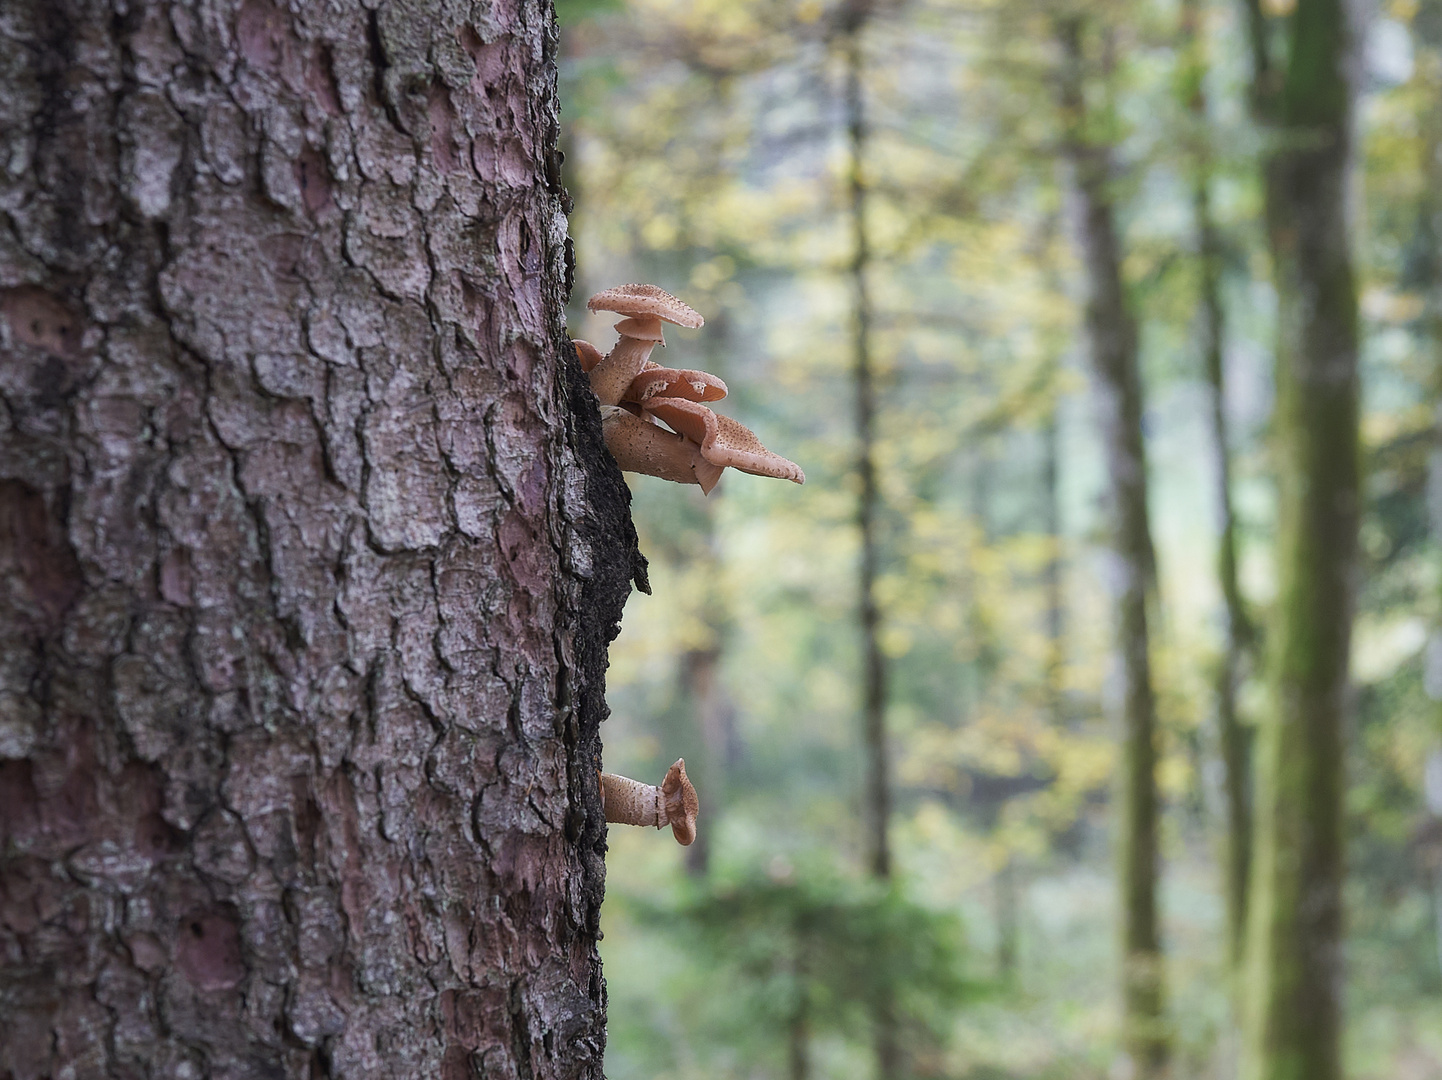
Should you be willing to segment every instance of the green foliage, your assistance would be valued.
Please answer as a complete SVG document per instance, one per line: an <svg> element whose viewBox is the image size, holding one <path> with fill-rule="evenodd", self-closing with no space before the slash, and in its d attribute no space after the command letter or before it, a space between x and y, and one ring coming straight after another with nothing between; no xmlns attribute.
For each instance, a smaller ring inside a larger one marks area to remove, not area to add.
<svg viewBox="0 0 1442 1080"><path fill-rule="evenodd" d="M735 965L756 987L757 1022L806 1012L814 1027L840 1031L864 1027L878 1003L893 1002L907 1025L937 1037L945 1034L951 1011L963 1000L970 986L961 976L964 957L960 920L953 914L939 914L908 899L899 887L815 877L799 878L760 877L733 884L694 887L674 913L711 950L713 963Z"/></svg>
<svg viewBox="0 0 1442 1080"><path fill-rule="evenodd" d="M731 387L724 409L808 471L804 489L731 474L714 495L633 477L634 509L656 592L630 602L608 680L606 767L653 779L682 754L701 788L706 861L650 833L613 831L604 951L612 1004L607 1072L618 1080L785 1075L798 921L833 919L859 942L882 938L876 904L964 914L967 937L949 937L966 992L916 1007L939 1052L924 1065L957 1077L1105 1077L1117 1042L1109 832L1114 739L1103 718L1109 633L1100 452L1081 374L1078 265L1058 170L1053 17L1072 9L1093 19L1087 54L1099 96L1089 137L1116 140L1125 279L1139 313L1160 595L1156 649L1166 944L1179 1077L1225 1075L1233 1046L1222 915L1212 678L1222 639L1203 369L1194 320L1200 273L1192 230L1192 151L1207 148L1220 244L1241 590L1260 625L1276 600L1272 350L1276 328L1257 164L1270 139L1249 120L1247 28L1236 0L1202 4L1209 112L1199 120L1185 106L1195 74L1176 49L1176 6L1130 0L883 4L867 43L877 369L884 645L888 659L900 893L886 901L862 888L852 420L846 349L849 315L838 63L826 36L838 4L804 0L629 0L567 20L562 45L567 180L576 196L577 298L619 281L653 280L703 311L706 328L669 334L665 362L716 371ZM1353 1077L1442 1074L1435 1022L1442 1009L1421 769L1442 728L1422 676L1424 639L1442 614L1442 555L1424 501L1439 389L1437 133L1442 127L1442 2L1391 0L1377 14L1412 66L1370 78L1358 113L1357 256L1362 307L1365 471L1360 602L1354 637L1355 724L1347 746L1348 1044ZM872 1077L863 999L893 975L838 958L816 963L848 991L816 990L809 1046L816 1076ZM1242 720L1255 725L1269 706L1256 670L1246 671L1239 691ZM999 961L1010 910L1017 941L1014 973L987 983ZM608 347L609 323L577 313L571 332ZM1017 875L1010 903L999 883L1005 866ZM1061 596L1060 639L1052 634L1053 597ZM1280 55L1286 20L1270 17ZM920 942L935 930L899 921Z"/></svg>

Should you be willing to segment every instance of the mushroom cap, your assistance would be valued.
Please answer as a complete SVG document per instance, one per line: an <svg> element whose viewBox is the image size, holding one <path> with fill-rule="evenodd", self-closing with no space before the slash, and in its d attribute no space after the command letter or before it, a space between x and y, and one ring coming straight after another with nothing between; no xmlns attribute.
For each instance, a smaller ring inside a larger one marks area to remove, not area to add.
<svg viewBox="0 0 1442 1080"><path fill-rule="evenodd" d="M622 400L645 404L652 398L663 397L670 398L677 397L700 402L719 400L727 395L727 386L721 379L702 371L686 369L675 369L657 366L647 366L633 379Z"/></svg>
<svg viewBox="0 0 1442 1080"><path fill-rule="evenodd" d="M804 473L798 465L768 450L750 429L728 417L720 416L700 403L673 397L653 397L643 407L690 440L699 444L701 456L707 461L719 466L728 466L752 474L790 480L799 484L805 483Z"/></svg>
<svg viewBox="0 0 1442 1080"><path fill-rule="evenodd" d="M653 285L632 283L605 290L594 295L586 303L591 312L609 311L634 318L652 316L686 328L697 329L705 324L702 316L677 298Z"/></svg>
<svg viewBox="0 0 1442 1080"><path fill-rule="evenodd" d="M589 373L604 358L599 349L590 342L580 339L573 339L572 343L575 348L583 372Z"/></svg>
<svg viewBox="0 0 1442 1080"><path fill-rule="evenodd" d="M672 827L674 838L683 846L690 845L695 839L695 824L699 811L699 801L694 788L686 774L684 760L679 758L668 770L661 786L668 822Z"/></svg>

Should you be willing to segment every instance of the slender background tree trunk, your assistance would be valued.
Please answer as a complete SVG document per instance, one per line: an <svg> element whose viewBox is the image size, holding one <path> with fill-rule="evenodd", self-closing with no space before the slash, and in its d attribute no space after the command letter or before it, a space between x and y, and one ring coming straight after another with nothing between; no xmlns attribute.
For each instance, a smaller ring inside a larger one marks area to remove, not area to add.
<svg viewBox="0 0 1442 1080"><path fill-rule="evenodd" d="M1341 1075L1340 1044L1342 980L1343 750L1360 497L1358 431L1357 311L1346 203L1351 151L1351 27L1343 0L1300 0L1289 20L1288 57L1279 83L1259 71L1258 101L1281 139L1264 167L1266 224L1278 302L1276 468L1280 483L1277 559L1280 575L1271 657L1271 714L1262 727L1259 746L1257 846L1248 927L1248 1034L1243 1074L1251 1080L1333 1080Z"/></svg>
<svg viewBox="0 0 1442 1080"><path fill-rule="evenodd" d="M1111 516L1110 573L1117 610L1116 704L1121 740L1116 831L1123 952L1124 1045L1138 1077L1158 1076L1164 1071L1169 1053L1164 1013L1163 972L1157 904L1158 868L1155 705L1150 670L1147 601L1156 576L1147 505L1147 473L1141 425L1143 411L1136 327L1125 294L1111 188L1112 154L1110 144L1095 137L1086 104L1084 30L1081 18L1068 18L1059 27L1064 56L1061 96L1065 141L1077 206L1079 244L1086 283L1085 323L1108 479L1108 509Z"/></svg>
<svg viewBox="0 0 1442 1080"><path fill-rule="evenodd" d="M853 373L857 442L857 470L860 483L857 517L861 546L858 587L863 660L862 712L865 753L866 858L870 870L877 878L890 878L891 856L888 834L891 800L885 720L886 700L886 662L880 646L881 617L875 590L879 568L878 513L879 498L874 457L876 396L871 334L872 312L868 281L871 254L867 228L865 165L867 130L863 92L864 59L861 38L867 14L864 5L858 5L843 40L846 78L845 109L849 157L848 172L849 210L853 240L853 255L850 269L853 295Z"/></svg>
<svg viewBox="0 0 1442 1080"><path fill-rule="evenodd" d="M888 883L893 875L889 830L892 801L886 721L887 665L880 643L881 615L876 590L880 559L877 519L880 501L875 466L875 418L877 409L872 334L872 304L868 281L872 256L868 232L866 158L869 135L864 88L865 60L863 34L872 12L869 0L848 0L841 12L840 41L845 67L844 111L847 137L849 213L853 244L850 272L853 308L853 373L859 491L856 520L860 537L858 593L862 651L862 717L865 779L864 812L866 834L865 859L873 878ZM873 1019L877 1072L879 1080L899 1080L904 1068L893 1001L885 993L875 1004Z"/></svg>
<svg viewBox="0 0 1442 1080"><path fill-rule="evenodd" d="M606 647L639 562L622 482L599 441L599 419L563 334L567 256L556 141L555 28L549 5L307 5L300 16L264 2L213 5L12 0L0 12L0 130L7 170L0 179L0 1013L0 1074L17 1080L64 1075L600 1078L605 999L596 948L605 836L596 783Z"/></svg>
<svg viewBox="0 0 1442 1080"><path fill-rule="evenodd" d="M1219 523L1217 573L1224 604L1224 648L1215 676L1217 739L1223 771L1223 872L1230 958L1234 967L1240 967L1243 951L1252 834L1251 769L1251 739L1238 714L1237 697L1247 651L1253 638L1238 579L1235 517L1231 494L1232 463L1225 403L1225 316L1222 297L1222 251L1211 203L1212 159L1206 90L1208 63L1203 28L1201 0L1184 0L1181 11L1181 93L1196 125L1192 163L1192 197L1199 275L1198 338L1211 399L1209 417Z"/></svg>

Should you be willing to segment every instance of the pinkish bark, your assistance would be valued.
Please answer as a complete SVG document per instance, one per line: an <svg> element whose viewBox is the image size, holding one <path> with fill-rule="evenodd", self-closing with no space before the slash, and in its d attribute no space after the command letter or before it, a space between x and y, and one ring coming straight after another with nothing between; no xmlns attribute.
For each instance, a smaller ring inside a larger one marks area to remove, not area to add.
<svg viewBox="0 0 1442 1080"><path fill-rule="evenodd" d="M605 994L595 946L606 837L596 783L606 650L634 575L645 581L621 481L561 322L569 264L556 141L555 24L548 3L381 2L379 6L6 0L0 17L0 1077L501 1077L518 1080L601 1076Z"/></svg>

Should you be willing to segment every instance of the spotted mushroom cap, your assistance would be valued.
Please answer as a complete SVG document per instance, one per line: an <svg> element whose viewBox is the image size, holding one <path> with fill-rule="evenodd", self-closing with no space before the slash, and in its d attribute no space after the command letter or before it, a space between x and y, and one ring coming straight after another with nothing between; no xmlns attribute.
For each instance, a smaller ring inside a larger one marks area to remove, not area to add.
<svg viewBox="0 0 1442 1080"><path fill-rule="evenodd" d="M751 474L789 480L798 484L804 484L805 474L798 465L766 448L749 428L729 417L718 415L701 403L677 397L656 397L646 402L642 408L700 447L699 451L704 460L718 466L735 468Z"/></svg>
<svg viewBox="0 0 1442 1080"><path fill-rule="evenodd" d="M632 318L654 317L686 328L695 329L704 325L703 317L679 299L653 285L632 283L608 289L591 296L586 305L591 312L609 311Z"/></svg>
<svg viewBox="0 0 1442 1080"><path fill-rule="evenodd" d="M727 395L727 385L716 376L697 370L668 368L650 364L632 380L622 400L644 405L653 398L663 397L672 398L676 397L705 402L719 400Z"/></svg>

